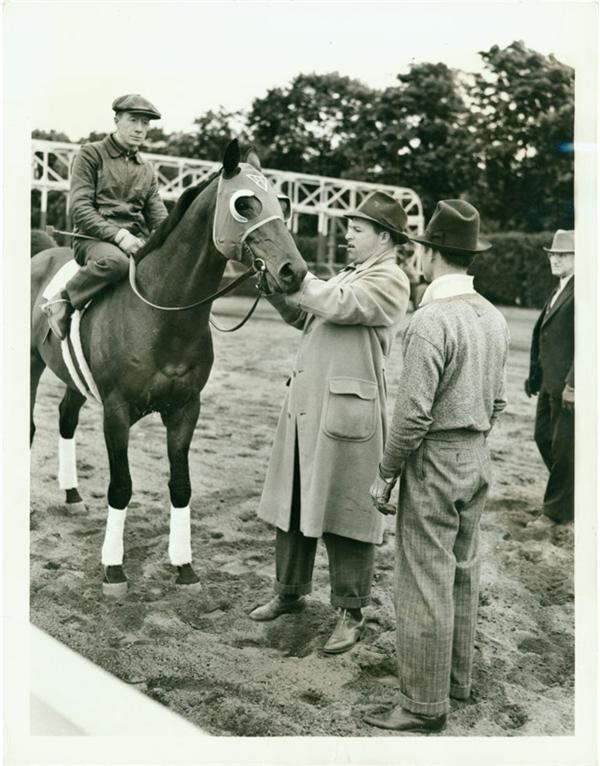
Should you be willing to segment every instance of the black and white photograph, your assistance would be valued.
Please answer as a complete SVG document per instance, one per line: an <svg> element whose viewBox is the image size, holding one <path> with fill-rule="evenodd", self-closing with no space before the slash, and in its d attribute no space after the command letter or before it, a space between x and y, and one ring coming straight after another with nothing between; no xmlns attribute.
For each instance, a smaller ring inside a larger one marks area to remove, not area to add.
<svg viewBox="0 0 600 766"><path fill-rule="evenodd" d="M598 2L589 2L377 2L64 2L4 3L3 236L3 543L5 763L10 764L533 764L597 764L597 172Z"/></svg>

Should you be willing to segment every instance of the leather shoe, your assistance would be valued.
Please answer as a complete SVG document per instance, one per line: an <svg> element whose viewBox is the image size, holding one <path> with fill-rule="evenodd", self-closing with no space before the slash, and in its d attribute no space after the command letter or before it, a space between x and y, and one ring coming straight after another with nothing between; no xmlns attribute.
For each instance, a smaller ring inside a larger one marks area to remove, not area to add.
<svg viewBox="0 0 600 766"><path fill-rule="evenodd" d="M51 330L56 337L61 340L65 339L68 333L71 315L74 309L65 294L61 292L40 308L47 318Z"/></svg>
<svg viewBox="0 0 600 766"><path fill-rule="evenodd" d="M276 619L279 615L290 613L297 613L303 610L305 606L305 601L304 597L292 598L277 595L265 604L254 609L249 615L252 620L259 621L267 621Z"/></svg>
<svg viewBox="0 0 600 766"><path fill-rule="evenodd" d="M447 715L443 714L435 716L414 713L399 706L397 706L381 716L371 715L364 717L364 722L370 725L385 729L397 731L418 732L432 733L441 731L445 727Z"/></svg>
<svg viewBox="0 0 600 766"><path fill-rule="evenodd" d="M352 648L360 639L364 631L366 624L366 618L364 617L360 620L354 619L347 609L342 609L340 616L332 634L324 646L323 651L328 654L336 654L345 652Z"/></svg>

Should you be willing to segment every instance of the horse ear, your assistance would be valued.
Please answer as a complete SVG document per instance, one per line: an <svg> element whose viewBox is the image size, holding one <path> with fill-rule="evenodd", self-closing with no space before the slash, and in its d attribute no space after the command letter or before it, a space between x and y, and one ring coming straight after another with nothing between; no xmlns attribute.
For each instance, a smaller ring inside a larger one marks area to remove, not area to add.
<svg viewBox="0 0 600 766"><path fill-rule="evenodd" d="M226 178L230 178L235 175L239 165L240 159L240 149L238 139L233 139L227 146L224 154L223 163L223 176Z"/></svg>
<svg viewBox="0 0 600 766"><path fill-rule="evenodd" d="M246 154L245 161L250 164L258 170L261 171L261 163L255 148L251 146Z"/></svg>

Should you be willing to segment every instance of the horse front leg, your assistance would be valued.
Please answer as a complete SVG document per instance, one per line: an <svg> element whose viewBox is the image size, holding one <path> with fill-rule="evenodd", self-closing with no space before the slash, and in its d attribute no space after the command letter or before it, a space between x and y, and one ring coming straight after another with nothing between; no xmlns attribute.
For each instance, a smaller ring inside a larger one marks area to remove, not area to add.
<svg viewBox="0 0 600 766"><path fill-rule="evenodd" d="M199 579L192 566L190 503L191 489L188 454L193 433L198 420L200 409L200 399L197 397L178 407L169 408L161 412L161 417L167 430L167 442L170 471L169 489L171 502L169 544L168 551L171 564L177 567L178 573L175 584L189 587L200 583Z"/></svg>
<svg viewBox="0 0 600 766"><path fill-rule="evenodd" d="M131 417L127 404L123 401L107 400L104 405L104 432L109 461L110 477L108 492L108 514L105 535L101 555L101 561L104 568L103 593L108 596L123 597L127 590L127 579L123 570L123 559L124 549L123 540L126 515L132 492L132 485L128 460L128 448Z"/></svg>
<svg viewBox="0 0 600 766"><path fill-rule="evenodd" d="M58 447L59 459L58 479L59 487L65 491L65 507L71 511L76 510L85 510L85 506L78 490L78 480L76 462L76 443L75 434L79 419L80 410L86 400L84 396L74 388L67 387L65 394L59 405L59 443Z"/></svg>

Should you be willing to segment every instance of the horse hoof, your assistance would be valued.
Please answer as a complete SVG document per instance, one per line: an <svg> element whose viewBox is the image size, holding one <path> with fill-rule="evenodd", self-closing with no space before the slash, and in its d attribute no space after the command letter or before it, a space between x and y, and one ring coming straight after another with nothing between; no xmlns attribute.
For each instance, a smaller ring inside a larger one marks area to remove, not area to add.
<svg viewBox="0 0 600 766"><path fill-rule="evenodd" d="M118 599L126 596L128 588L128 584L126 580L125 582L111 583L103 582L102 587L103 595L107 597Z"/></svg>
<svg viewBox="0 0 600 766"><path fill-rule="evenodd" d="M191 564L187 564L177 567L178 573L175 583L178 586L183 586L186 591L193 590L201 590L201 585L200 580L192 568Z"/></svg>
<svg viewBox="0 0 600 766"><path fill-rule="evenodd" d="M65 503L68 505L80 503L83 503L83 500L77 488L71 488L65 490Z"/></svg>
<svg viewBox="0 0 600 766"><path fill-rule="evenodd" d="M114 598L122 598L127 594L128 583L122 568L120 565L108 565L105 569L102 585L103 595Z"/></svg>

